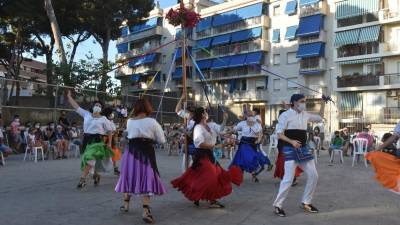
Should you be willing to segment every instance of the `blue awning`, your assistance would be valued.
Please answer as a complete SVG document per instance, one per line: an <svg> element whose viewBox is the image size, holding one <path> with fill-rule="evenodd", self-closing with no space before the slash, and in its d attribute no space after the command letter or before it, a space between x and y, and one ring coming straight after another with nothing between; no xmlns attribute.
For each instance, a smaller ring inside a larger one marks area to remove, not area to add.
<svg viewBox="0 0 400 225"><path fill-rule="evenodd" d="M205 17L207 18L202 18L199 22L196 27L196 31L202 31L211 27L212 23L212 17Z"/></svg>
<svg viewBox="0 0 400 225"><path fill-rule="evenodd" d="M257 28L250 29L237 32L233 33L232 32L232 36L231 43L238 42L246 40L260 37L262 33L262 29L261 27L257 27Z"/></svg>
<svg viewBox="0 0 400 225"><path fill-rule="evenodd" d="M285 10L285 14L290 15L296 14L297 8L297 0L294 0L287 2Z"/></svg>
<svg viewBox="0 0 400 225"><path fill-rule="evenodd" d="M273 32L272 42L275 43L279 43L280 41L280 29L274 29Z"/></svg>
<svg viewBox="0 0 400 225"><path fill-rule="evenodd" d="M129 61L128 66L131 67L135 67L143 64L152 63L154 60L156 56L156 53L153 53L151 54L137 58L133 59L134 60Z"/></svg>
<svg viewBox="0 0 400 225"><path fill-rule="evenodd" d="M176 80L177 79L182 79L183 74L182 69L182 67L177 67L179 68L176 68L174 73L172 75L172 79Z"/></svg>
<svg viewBox="0 0 400 225"><path fill-rule="evenodd" d="M136 25L132 27L132 33L136 33L140 32L153 28L157 26L158 17L154 17L149 19L142 24Z"/></svg>
<svg viewBox="0 0 400 225"><path fill-rule="evenodd" d="M287 27L286 33L285 36L285 40L294 40L296 37L297 27L296 25L294 26Z"/></svg>
<svg viewBox="0 0 400 225"><path fill-rule="evenodd" d="M323 57L325 54L325 43L319 42L314 42L316 43L303 44L299 45L299 47L297 53L297 58L303 58L318 57Z"/></svg>
<svg viewBox="0 0 400 225"><path fill-rule="evenodd" d="M320 31L323 27L323 15L319 14L315 15L309 16L308 17L304 17L300 18L299 27L297 32L297 36L300 37L305 37L319 35Z"/></svg>
<svg viewBox="0 0 400 225"><path fill-rule="evenodd" d="M354 17L368 14L369 13L374 13L379 11L379 0L344 0L346 1L341 1L336 4L336 19L342 19Z"/></svg>
<svg viewBox="0 0 400 225"><path fill-rule="evenodd" d="M303 75L317 75L322 73L324 71L322 70L306 70L298 72Z"/></svg>
<svg viewBox="0 0 400 225"><path fill-rule="evenodd" d="M130 80L136 82L140 80L140 75L136 74L132 74L130 78L132 79Z"/></svg>
<svg viewBox="0 0 400 225"><path fill-rule="evenodd" d="M211 38L208 38L204 39L198 40L196 45L198 46L196 47L205 48L209 48L212 40Z"/></svg>
<svg viewBox="0 0 400 225"><path fill-rule="evenodd" d="M260 64L261 58L262 60L263 52L255 52L253 53L248 53L246 59L245 64L248 65Z"/></svg>
<svg viewBox="0 0 400 225"><path fill-rule="evenodd" d="M223 35L214 37L212 42L212 46L227 44L230 42L231 38L231 34L227 34Z"/></svg>
<svg viewBox="0 0 400 225"><path fill-rule="evenodd" d="M118 44L117 47L118 53L127 53L128 51L128 43L121 43L123 44Z"/></svg>
<svg viewBox="0 0 400 225"><path fill-rule="evenodd" d="M237 9L237 15L241 20L256 17L261 16L263 12L263 3L259 3Z"/></svg>
<svg viewBox="0 0 400 225"><path fill-rule="evenodd" d="M197 62L199 69L209 69L211 66L212 60L210 59L206 59L208 60L201 60Z"/></svg>
<svg viewBox="0 0 400 225"><path fill-rule="evenodd" d="M220 69L227 68L229 65L231 57L229 56L225 56L227 57L218 58L214 59L212 65L211 69Z"/></svg>
<svg viewBox="0 0 400 225"><path fill-rule="evenodd" d="M126 26L125 26L121 28L121 37L126 37L127 36L129 32L129 28Z"/></svg>
<svg viewBox="0 0 400 225"><path fill-rule="evenodd" d="M243 55L235 55L231 57L231 61L230 62L229 67L233 67L242 66L246 63L245 62L247 55L245 54L241 54Z"/></svg>
<svg viewBox="0 0 400 225"><path fill-rule="evenodd" d="M299 3L299 4L301 7L304 6L314 4L319 2L321 0L300 0Z"/></svg>

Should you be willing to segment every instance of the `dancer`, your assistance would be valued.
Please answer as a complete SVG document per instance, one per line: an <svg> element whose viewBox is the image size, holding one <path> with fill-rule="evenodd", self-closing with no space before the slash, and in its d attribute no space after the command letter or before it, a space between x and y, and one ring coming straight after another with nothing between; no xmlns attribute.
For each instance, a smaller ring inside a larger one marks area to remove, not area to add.
<svg viewBox="0 0 400 225"><path fill-rule="evenodd" d="M138 99L134 105L134 118L128 119L127 124L127 138L129 139L129 143L126 147L121 162L121 172L119 180L115 188L115 192L124 193L124 205L120 207L120 210L124 212L128 212L130 199L131 195L143 195L143 213L142 218L147 223L153 223L154 219L150 211L150 197L153 195L162 195L166 193L166 189L161 181L157 165L155 151L153 145L156 143L165 143L166 141L165 136L160 124L154 119L149 117L153 110L150 103L144 99Z"/></svg>
<svg viewBox="0 0 400 225"><path fill-rule="evenodd" d="M83 156L82 154L81 167L83 173L77 186L78 190L86 186L86 178L89 172L93 172L94 185L96 186L99 185L100 180L100 176L97 172L104 172L108 171L111 166L111 158L113 155L111 148L111 142L109 142L107 146L104 144L102 137L107 135L109 140L111 140L112 136L112 129L110 123L105 116L101 116L101 112L103 107L102 103L98 101L94 102L93 109L93 114L81 108L78 104L72 97L70 91L68 91L67 96L69 103L84 120L84 130L86 134L86 143Z"/></svg>
<svg viewBox="0 0 400 225"><path fill-rule="evenodd" d="M400 121L396 127L393 134L385 134L382 140L383 144L377 148L383 151L373 151L366 154L366 159L370 161L376 173L375 179L383 186L396 194L400 194L400 150L398 150L394 144L400 137Z"/></svg>
<svg viewBox="0 0 400 225"><path fill-rule="evenodd" d="M269 159L262 152L257 149L257 145L260 143L262 136L262 129L260 124L256 122L254 117L251 116L246 118L248 120L240 122L235 128L235 131L241 131L242 133L238 150L235 154L234 158L230 166L236 166L240 167L244 171L250 173L254 182L259 182L257 175L263 171L266 164L268 165L268 170L272 170L272 166Z"/></svg>
<svg viewBox="0 0 400 225"><path fill-rule="evenodd" d="M118 134L117 129L115 123L113 122L114 118L113 108L107 108L103 110L102 114L107 118L110 123L110 127L111 125L113 135L111 140L109 140L107 139L105 143L111 142L112 150L114 154L114 155L112 158L113 165L114 171L114 175L120 176L120 172L118 168L117 163L120 159L121 157L121 153L116 144L118 142L116 141Z"/></svg>
<svg viewBox="0 0 400 225"><path fill-rule="evenodd" d="M322 104L319 115L312 114L305 111L306 107L306 99L304 95L300 94L294 94L291 98L291 108L282 114L278 119L277 132L279 139L285 142L284 149L285 163L284 167L285 171L283 179L280 184L279 192L273 205L275 208L275 214L282 217L287 216L282 208L283 203L288 194L295 175L296 166L300 166L305 172L307 176L307 180L301 206L306 212L317 213L318 209L311 204L312 198L316 188L318 176L312 154L306 146L307 136L307 122L318 122L322 120L325 104L323 101Z"/></svg>
<svg viewBox="0 0 400 225"><path fill-rule="evenodd" d="M193 119L196 122L193 130L193 138L196 149L193 163L182 176L172 181L172 185L184 194L187 199L194 202L195 206L199 206L199 200L208 200L210 208L222 208L225 206L218 202L217 200L232 193L232 187L231 183L238 185L243 181L242 172L239 168L232 166L229 171L225 171L216 161L213 154L217 135L215 131L208 126L207 122L208 118L208 114L205 109L200 107L195 110Z"/></svg>
<svg viewBox="0 0 400 225"><path fill-rule="evenodd" d="M283 149L285 142L279 139L278 138L278 142L277 146L278 150L278 155L276 161L275 167L274 178L278 178L281 180L283 179L284 175L284 169L285 159ZM292 187L296 186L298 184L297 179L301 174L303 172L299 166L296 167L295 176L292 183ZM279 111L279 116L286 111L287 111L287 109L283 109ZM287 103L283 103L284 107L286 104Z"/></svg>

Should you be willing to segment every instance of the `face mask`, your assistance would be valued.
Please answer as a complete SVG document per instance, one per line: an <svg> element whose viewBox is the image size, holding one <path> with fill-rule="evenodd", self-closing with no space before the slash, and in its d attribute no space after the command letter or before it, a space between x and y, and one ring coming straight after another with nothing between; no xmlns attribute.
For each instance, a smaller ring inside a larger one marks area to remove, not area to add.
<svg viewBox="0 0 400 225"><path fill-rule="evenodd" d="M297 108L298 108L299 111L305 111L306 107L306 104L304 103L300 103Z"/></svg>
<svg viewBox="0 0 400 225"><path fill-rule="evenodd" d="M75 127L71 127L73 128L71 129L75 131L77 129Z"/></svg>
<svg viewBox="0 0 400 225"><path fill-rule="evenodd" d="M93 113L100 113L101 111L101 107L97 106L94 106L93 109Z"/></svg>
<svg viewBox="0 0 400 225"><path fill-rule="evenodd" d="M109 120L113 120L114 118L114 114L112 114L109 116Z"/></svg>
<svg viewBox="0 0 400 225"><path fill-rule="evenodd" d="M17 123L21 121L19 119L15 119L15 123L16 121Z"/></svg>
<svg viewBox="0 0 400 225"><path fill-rule="evenodd" d="M36 125L35 128L37 128L37 129L41 127L38 125Z"/></svg>
<svg viewBox="0 0 400 225"><path fill-rule="evenodd" d="M208 114L205 115L205 120L208 120L209 118Z"/></svg>
<svg viewBox="0 0 400 225"><path fill-rule="evenodd" d="M50 125L50 129L54 129L54 125Z"/></svg>

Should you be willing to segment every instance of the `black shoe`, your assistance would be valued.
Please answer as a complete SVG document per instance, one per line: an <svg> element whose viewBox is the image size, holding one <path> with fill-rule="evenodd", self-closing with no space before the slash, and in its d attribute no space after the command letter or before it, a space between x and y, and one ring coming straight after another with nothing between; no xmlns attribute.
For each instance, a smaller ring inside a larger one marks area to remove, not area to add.
<svg viewBox="0 0 400 225"><path fill-rule="evenodd" d="M67 159L67 156L62 156L62 159Z"/></svg>
<svg viewBox="0 0 400 225"><path fill-rule="evenodd" d="M114 170L114 175L119 176L120 174L120 170L119 172L118 167L115 167Z"/></svg>
<svg viewBox="0 0 400 225"><path fill-rule="evenodd" d="M302 203L301 208L305 210L305 212L314 213L318 213L319 211L317 208L310 204L306 204Z"/></svg>
<svg viewBox="0 0 400 225"><path fill-rule="evenodd" d="M296 176L293 181L291 186L293 187L297 185L298 184Z"/></svg>
<svg viewBox="0 0 400 225"><path fill-rule="evenodd" d="M196 207L199 207L200 206L200 202L199 201L195 201L193 202Z"/></svg>
<svg viewBox="0 0 400 225"><path fill-rule="evenodd" d="M61 160L62 159L59 155L56 159L57 160Z"/></svg>
<svg viewBox="0 0 400 225"><path fill-rule="evenodd" d="M279 208L280 207L275 207L274 213L278 216L281 217L286 217L286 214L283 209Z"/></svg>
<svg viewBox="0 0 400 225"><path fill-rule="evenodd" d="M252 179L254 183L259 183L260 182L258 178L257 179L257 175L253 174L252 175Z"/></svg>
<svg viewBox="0 0 400 225"><path fill-rule="evenodd" d="M81 189L85 187L86 185L86 178L81 177L79 182L77 186L78 189Z"/></svg>
<svg viewBox="0 0 400 225"><path fill-rule="evenodd" d="M99 185L100 181L100 175L96 174L94 174L93 177L94 181L94 185L97 186Z"/></svg>

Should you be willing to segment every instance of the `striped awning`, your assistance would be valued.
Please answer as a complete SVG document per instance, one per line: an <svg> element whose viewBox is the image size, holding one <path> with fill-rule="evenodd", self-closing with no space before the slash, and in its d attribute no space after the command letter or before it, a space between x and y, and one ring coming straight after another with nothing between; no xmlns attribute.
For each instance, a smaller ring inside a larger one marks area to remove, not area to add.
<svg viewBox="0 0 400 225"><path fill-rule="evenodd" d="M381 61L381 58L369 58L367 59L352 60L346 61L338 61L337 63L341 65L358 64L368 63L379 62Z"/></svg>
<svg viewBox="0 0 400 225"><path fill-rule="evenodd" d="M352 44L357 44L358 42L360 31L360 29L355 29L353 30L349 30L341 32L336 33L335 40L335 44L334 42L335 47Z"/></svg>
<svg viewBox="0 0 400 225"><path fill-rule="evenodd" d="M379 8L379 0L347 0L339 2L336 5L336 19L343 19L363 15L370 13L378 12Z"/></svg>
<svg viewBox="0 0 400 225"><path fill-rule="evenodd" d="M362 43L373 42L378 41L379 37L380 29L380 25L375 25L377 26L373 26L362 28L360 32L358 43Z"/></svg>
<svg viewBox="0 0 400 225"><path fill-rule="evenodd" d="M344 92L341 94L340 109L343 110L361 110L363 101L362 102L362 97L361 93L353 92Z"/></svg>

